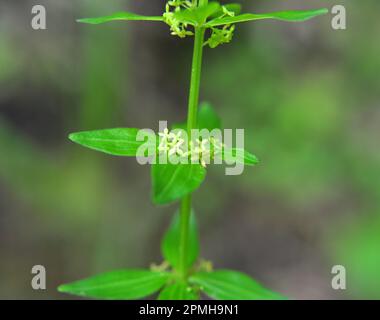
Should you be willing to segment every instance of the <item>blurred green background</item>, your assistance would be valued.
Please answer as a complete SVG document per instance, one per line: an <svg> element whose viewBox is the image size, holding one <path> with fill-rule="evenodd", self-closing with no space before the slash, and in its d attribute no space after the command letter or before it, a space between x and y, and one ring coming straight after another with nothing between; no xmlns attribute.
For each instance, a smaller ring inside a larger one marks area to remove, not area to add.
<svg viewBox="0 0 380 320"><path fill-rule="evenodd" d="M225 176L222 168L211 169L207 180L195 196L195 207L201 228L202 256L213 261L216 268L233 268L246 272L270 288L295 299L380 298L380 78L380 43L378 39L380 2L373 0L359 1L241 0L246 11L257 12L325 7L344 3L348 13L347 31L334 31L331 27L332 14L301 24L266 21L238 25L233 43L205 52L202 85L202 99L211 102L221 115L226 128L246 128L246 149L253 151L261 160L260 166L246 169L244 176ZM0 0L0 298L62 299L67 297L56 292L56 285L115 268L147 267L152 262L161 262L159 242L176 206L154 208L150 201L149 168L140 166L132 159L111 157L84 149L69 142L66 135L73 131L125 126L158 129L158 120L179 121L185 118L192 46L191 38L181 40L169 35L168 26L152 23L114 23L98 26L81 25L74 22L79 17L103 15L124 9L158 16L162 11L165 0L130 0L24 1ZM46 5L48 30L36 31L31 28L31 7L36 4ZM47 291L34 291L31 287L31 267L38 263L47 268ZM331 267L342 264L347 269L347 290L333 291Z"/></svg>

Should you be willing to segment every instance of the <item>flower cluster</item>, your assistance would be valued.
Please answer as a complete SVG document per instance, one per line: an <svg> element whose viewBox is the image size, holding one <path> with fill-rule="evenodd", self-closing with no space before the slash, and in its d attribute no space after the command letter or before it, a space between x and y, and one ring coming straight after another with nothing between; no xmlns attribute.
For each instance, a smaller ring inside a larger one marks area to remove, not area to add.
<svg viewBox="0 0 380 320"><path fill-rule="evenodd" d="M188 157L192 163L199 162L204 168L209 163L211 159L214 159L216 155L220 154L222 151L224 146L217 138L211 137L208 139L197 139L194 141L190 141L188 145L185 143L186 141L182 136L182 130L177 133L171 132L166 128L163 132L159 133L160 140L158 148L158 153L164 153L170 156Z"/></svg>
<svg viewBox="0 0 380 320"><path fill-rule="evenodd" d="M163 13L164 22L170 26L171 34L183 38L194 35L194 33L188 29L189 25L187 23L177 19L175 13L179 12L182 10L190 10L196 8L196 1L182 0L173 0L167 2L164 15ZM205 45L209 45L212 49L222 44L228 43L232 40L235 28L236 26L229 24L218 27L211 27L211 34L209 38L205 43ZM235 16L235 12L228 10L227 6L222 6L222 14L217 18L231 17Z"/></svg>
<svg viewBox="0 0 380 320"><path fill-rule="evenodd" d="M188 24L187 24L176 19L174 13L182 10L183 9L189 9L195 7L195 2L190 1L186 0L171 0L173 1L168 1L166 5L165 12L163 15L164 21L166 23L170 26L171 34L178 36L182 38L193 35L193 32L188 30Z"/></svg>
<svg viewBox="0 0 380 320"><path fill-rule="evenodd" d="M212 28L212 33L209 39L207 40L205 44L210 46L210 48L215 48L220 45L223 44L228 43L232 40L234 31L235 29L235 25L225 25L221 28Z"/></svg>
<svg viewBox="0 0 380 320"><path fill-rule="evenodd" d="M166 153L170 156L175 155L182 156L180 157L185 156L185 151L183 150L185 142L185 139L182 138L182 130L177 133L171 132L166 127L163 132L159 133L160 141L158 148L159 153Z"/></svg>
<svg viewBox="0 0 380 320"><path fill-rule="evenodd" d="M210 37L209 38L205 43L205 45L209 45L211 49L212 48L215 48L220 45L223 44L231 42L232 39L234 34L235 26L235 25L228 24L221 27L222 28L215 27L211 28L212 32ZM235 13L234 12L229 10L224 6L222 6L223 13L224 14L218 18L223 18L228 16L230 17L234 17Z"/></svg>

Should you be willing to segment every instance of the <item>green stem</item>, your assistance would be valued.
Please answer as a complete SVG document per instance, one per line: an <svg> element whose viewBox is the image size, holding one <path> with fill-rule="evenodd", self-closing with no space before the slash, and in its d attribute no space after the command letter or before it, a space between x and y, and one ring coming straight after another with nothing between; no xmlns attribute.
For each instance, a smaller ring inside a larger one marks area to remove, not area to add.
<svg viewBox="0 0 380 320"><path fill-rule="evenodd" d="M199 6L207 5L208 4L208 0L199 0Z"/></svg>
<svg viewBox="0 0 380 320"><path fill-rule="evenodd" d="M190 140L191 136L191 130L197 127L197 118L199 99L201 72L203 49L205 30L204 28L195 28L195 35L193 56L191 74L191 78L189 98L188 113L187 125L188 137ZM188 254L189 227L190 221L191 205L192 195L190 194L181 199L180 216L180 235L179 258L179 271L180 275L183 279L187 279L188 272L186 263L186 259ZM202 2L207 4L207 0ZM199 0L201 4L202 0Z"/></svg>
<svg viewBox="0 0 380 320"><path fill-rule="evenodd" d="M190 217L191 211L191 207L192 195L190 194L186 196L181 200L180 211L180 235L179 258L179 271L180 277L184 280L186 280L188 274L187 269L186 260L188 248L189 228Z"/></svg>
<svg viewBox="0 0 380 320"><path fill-rule="evenodd" d="M187 125L188 137L191 138L191 129L196 128L197 122L197 118L199 98L200 87L201 73L203 50L204 37L205 31L203 28L195 28L195 34L194 47L192 64L191 75L191 80L189 97L188 112Z"/></svg>

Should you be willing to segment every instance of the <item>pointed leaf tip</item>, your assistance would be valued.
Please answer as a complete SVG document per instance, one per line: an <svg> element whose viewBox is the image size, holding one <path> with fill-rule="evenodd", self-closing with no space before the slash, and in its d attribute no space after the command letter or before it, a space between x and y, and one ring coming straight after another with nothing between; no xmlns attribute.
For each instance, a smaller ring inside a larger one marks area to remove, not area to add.
<svg viewBox="0 0 380 320"><path fill-rule="evenodd" d="M60 285L61 286L58 286L57 290L59 291L57 292L66 293L68 290L66 285Z"/></svg>
<svg viewBox="0 0 380 320"><path fill-rule="evenodd" d="M68 139L74 142L75 142L76 138L76 134L75 133L71 133L68 135Z"/></svg>

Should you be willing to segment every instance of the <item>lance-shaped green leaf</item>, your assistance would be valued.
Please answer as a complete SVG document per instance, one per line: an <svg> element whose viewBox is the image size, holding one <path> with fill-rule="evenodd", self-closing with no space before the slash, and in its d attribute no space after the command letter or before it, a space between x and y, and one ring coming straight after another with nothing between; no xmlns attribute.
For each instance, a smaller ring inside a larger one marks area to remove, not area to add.
<svg viewBox="0 0 380 320"><path fill-rule="evenodd" d="M196 190L202 183L206 175L206 169L198 164L152 164L152 174L153 202L157 204L167 204L175 201Z"/></svg>
<svg viewBox="0 0 380 320"><path fill-rule="evenodd" d="M176 12L174 12L174 17L181 22L197 26L204 24L206 22L207 18L211 16L220 10L221 7L219 3L215 2L211 2L206 5L190 9L181 10Z"/></svg>
<svg viewBox="0 0 380 320"><path fill-rule="evenodd" d="M183 282L179 283L174 283L167 286L161 291L158 297L158 300L199 300L199 295L195 288L194 288Z"/></svg>
<svg viewBox="0 0 380 320"><path fill-rule="evenodd" d="M73 133L69 135L69 139L85 147L98 151L117 156L136 156L138 149L143 145L147 147L150 143L153 150L155 147L155 135L147 131L134 128L118 128L114 129L110 129ZM138 141L137 137L139 132L144 132L145 141Z"/></svg>
<svg viewBox="0 0 380 320"><path fill-rule="evenodd" d="M250 165L252 166L258 164L259 162L258 158L254 155L247 151L243 149L237 148L223 148L223 151L219 154L216 155L217 158L220 158L228 164L238 163L246 165Z"/></svg>
<svg viewBox="0 0 380 320"><path fill-rule="evenodd" d="M72 283L59 286L58 291L80 296L104 299L139 299L150 295L161 289L169 279L171 273L145 270L120 270L102 274Z"/></svg>
<svg viewBox="0 0 380 320"><path fill-rule="evenodd" d="M319 9L315 10L299 10L289 11L275 12L263 14L253 14L249 13L238 15L233 17L229 17L217 18L206 23L206 27L212 27L224 25L251 21L267 19L271 19L292 22L298 22L305 21L318 16L328 13L328 9Z"/></svg>
<svg viewBox="0 0 380 320"><path fill-rule="evenodd" d="M134 13L126 12L118 12L111 15L99 17L91 18L86 18L78 19L77 22L91 24L100 24L113 21L118 21L122 20L127 21L163 21L163 17L161 16L147 16L139 15Z"/></svg>
<svg viewBox="0 0 380 320"><path fill-rule="evenodd" d="M199 272L190 277L190 282L200 286L201 291L205 292L209 297L219 300L272 300L283 299L282 296L269 290L264 288L250 277L240 272L228 270L219 270L221 271L205 272Z"/></svg>
<svg viewBox="0 0 380 320"><path fill-rule="evenodd" d="M180 220L180 214L176 213L169 228L166 233L161 244L161 249L164 259L169 262L172 267L176 269L179 267L179 251L181 239ZM188 236L188 242L186 261L186 267L190 268L198 258L200 246L198 236L198 229L194 212L191 211L190 221L189 225Z"/></svg>

